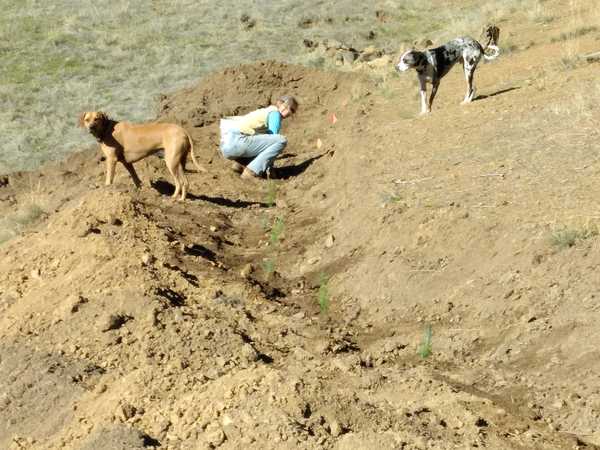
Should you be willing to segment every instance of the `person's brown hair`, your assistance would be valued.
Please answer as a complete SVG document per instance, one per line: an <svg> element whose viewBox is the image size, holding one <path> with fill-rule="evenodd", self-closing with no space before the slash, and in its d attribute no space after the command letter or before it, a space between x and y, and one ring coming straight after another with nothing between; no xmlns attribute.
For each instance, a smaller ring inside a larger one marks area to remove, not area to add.
<svg viewBox="0 0 600 450"><path fill-rule="evenodd" d="M285 105L289 108L292 113L295 113L297 110L299 105L297 101L293 96L287 95L283 95L277 100L277 104L280 105Z"/></svg>

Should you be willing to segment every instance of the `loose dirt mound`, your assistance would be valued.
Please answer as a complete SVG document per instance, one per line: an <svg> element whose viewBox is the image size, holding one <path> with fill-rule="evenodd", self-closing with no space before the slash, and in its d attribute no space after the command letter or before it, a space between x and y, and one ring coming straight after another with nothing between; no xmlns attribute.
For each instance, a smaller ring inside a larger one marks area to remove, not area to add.
<svg viewBox="0 0 600 450"><path fill-rule="evenodd" d="M38 172L13 174L0 183L0 210L9 218L33 204L42 206L33 226L17 221L22 233L0 246L0 418L0 447L15 449L246 448L435 449L483 447L499 449L596 448L598 408L595 314L596 274L600 259L593 219L597 206L598 163L588 157L598 133L582 113L576 125L551 107L578 108L560 101L594 85L595 67L582 63L567 73L546 65L543 89L530 78L532 61L545 61L560 48L548 39L532 49L481 68L477 80L482 97L469 107L458 106L464 84L458 72L445 79L435 113L426 118L414 117L418 107L413 79L401 78L375 82L362 75L327 72L270 62L228 69L161 100L159 119L181 122L192 132L200 158L211 168L209 174L190 173L192 196L183 204L168 199L173 188L160 158L138 163L141 178L151 183L137 192L122 169L115 187L101 188L103 166L97 153L90 149ZM284 92L297 95L302 105L298 115L284 124L290 145L277 164L279 177L276 181L248 184L230 172L216 150L216 119L267 104ZM564 87L565 77L578 80ZM432 342L422 336L430 328Z"/></svg>
<svg viewBox="0 0 600 450"><path fill-rule="evenodd" d="M163 96L160 101L160 117L165 120L176 121L194 127L201 127L212 124L223 116L243 114L259 107L271 105L281 95L293 93L306 108L310 108L314 103L326 104L330 97L335 97L335 92L339 87L344 88L349 83L355 83L357 78L342 73L313 70L302 66L290 65L272 61L229 68L204 78L197 85L168 96Z"/></svg>

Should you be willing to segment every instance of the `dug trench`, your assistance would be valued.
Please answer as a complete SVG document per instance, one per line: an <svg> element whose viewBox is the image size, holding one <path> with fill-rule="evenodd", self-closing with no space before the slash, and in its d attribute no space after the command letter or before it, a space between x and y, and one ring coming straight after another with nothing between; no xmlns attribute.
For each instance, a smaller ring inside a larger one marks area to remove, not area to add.
<svg viewBox="0 0 600 450"><path fill-rule="evenodd" d="M180 122L192 133L198 158L209 173L189 173L191 195L185 203L170 200L173 189L161 159L151 158L137 164L145 186L137 192L122 170L115 186L101 187L103 164L94 147L34 172L10 174L0 189L3 213L36 202L42 210L35 222L0 247L0 348L0 414L6 426L0 428L0 448L110 448L436 449L478 447L509 449L594 447L595 383L577 383L597 366L576 342L591 329L584 318L594 305L586 293L599 258L593 236L562 253L528 236L548 231L548 201L539 191L549 188L529 171L536 152L525 153L522 147L544 139L542 133L531 137L517 126L499 130L493 120L508 120L519 108L522 120L548 120L527 109L516 88L462 108L443 95L434 120L405 115L416 104L409 81L391 80L387 86L362 74L325 71L270 62L226 69L160 100L158 120ZM250 110L291 91L301 100L298 114L284 124L290 144L276 164L277 179L252 182L241 180L218 154L217 119ZM576 197L577 209L593 204L591 181L587 189L566 182L552 187L556 196ZM537 171L553 178L566 165L561 154L547 153ZM479 79L492 93L505 88L502 78L488 71ZM519 81L527 71L517 57L504 63ZM520 87L538 101L552 101L552 79L546 92ZM594 73L583 66L572 75L587 83ZM459 76L446 82L449 93L461 86ZM582 309L565 313L566 303L582 301ZM434 342L422 342L427 323ZM569 123L556 123L562 132L569 133ZM580 165L584 152L569 154ZM465 137L461 129L478 130Z"/></svg>

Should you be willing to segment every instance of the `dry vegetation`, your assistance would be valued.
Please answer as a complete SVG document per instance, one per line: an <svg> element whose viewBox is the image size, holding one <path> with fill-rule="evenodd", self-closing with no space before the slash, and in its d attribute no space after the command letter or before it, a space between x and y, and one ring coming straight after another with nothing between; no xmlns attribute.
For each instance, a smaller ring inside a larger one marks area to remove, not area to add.
<svg viewBox="0 0 600 450"><path fill-rule="evenodd" d="M333 11L327 3L314 1L295 3L276 2L262 7L259 14L252 1L239 1L235 7L207 1L181 0L173 1L153 0L149 8L147 0L126 0L103 7L93 1L60 0L56 1L23 0L18 2L6 2L0 21L0 54L4 62L0 67L0 142L3 150L0 159L0 174L38 166L41 162L59 159L86 140L75 126L77 113L84 110L105 109L117 117L132 120L148 120L156 114L153 110L158 94L175 90L218 68L268 58L319 66L325 62L304 53L302 39L334 38L360 48L370 44L393 52L404 43L426 38L439 42L457 34L479 34L483 25L491 20L499 23L510 14L521 11L534 15L534 23L545 10L541 0L509 0L461 5L459 1L441 9L434 3L413 0L390 2L383 7L373 4L342 0Z"/></svg>

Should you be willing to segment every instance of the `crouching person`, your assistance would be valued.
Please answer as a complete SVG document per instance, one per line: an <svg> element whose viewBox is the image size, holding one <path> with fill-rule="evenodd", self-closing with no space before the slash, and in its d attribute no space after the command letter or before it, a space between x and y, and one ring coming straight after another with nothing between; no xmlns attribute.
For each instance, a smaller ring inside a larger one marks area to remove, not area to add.
<svg viewBox="0 0 600 450"><path fill-rule="evenodd" d="M287 138L279 133L281 128L282 120L294 114L299 106L294 97L285 95L277 99L276 104L265 108L261 108L242 116L227 117L221 120L220 125L221 138L220 143L220 148L224 157L232 161L232 169L241 174L241 178L250 179L268 174L276 157L283 151L287 144ZM239 160L250 160L246 167Z"/></svg>

